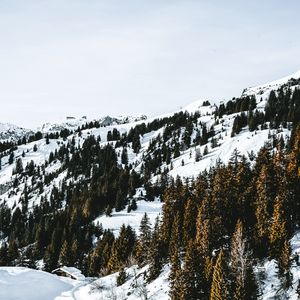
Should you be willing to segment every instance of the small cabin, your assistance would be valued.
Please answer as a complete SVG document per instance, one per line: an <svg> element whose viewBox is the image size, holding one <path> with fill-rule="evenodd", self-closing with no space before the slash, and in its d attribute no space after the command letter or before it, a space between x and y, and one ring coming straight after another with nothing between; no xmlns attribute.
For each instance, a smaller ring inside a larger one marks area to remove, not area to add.
<svg viewBox="0 0 300 300"><path fill-rule="evenodd" d="M52 271L51 273L59 276L64 277L70 278L74 280L84 280L85 278L85 277L81 272L80 270L74 267L70 267L62 266L64 267L60 267Z"/></svg>

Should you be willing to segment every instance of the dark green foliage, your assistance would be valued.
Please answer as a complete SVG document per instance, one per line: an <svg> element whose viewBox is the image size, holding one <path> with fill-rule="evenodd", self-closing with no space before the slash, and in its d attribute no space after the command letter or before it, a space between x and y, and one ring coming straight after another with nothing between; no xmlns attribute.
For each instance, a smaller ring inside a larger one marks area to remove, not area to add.
<svg viewBox="0 0 300 300"><path fill-rule="evenodd" d="M117 278L117 286L119 286L123 285L126 281L127 276L126 274L126 270L125 272L124 268L122 268L119 273L118 277Z"/></svg>
<svg viewBox="0 0 300 300"><path fill-rule="evenodd" d="M11 164L14 162L14 152L11 152L9 156L8 163Z"/></svg>

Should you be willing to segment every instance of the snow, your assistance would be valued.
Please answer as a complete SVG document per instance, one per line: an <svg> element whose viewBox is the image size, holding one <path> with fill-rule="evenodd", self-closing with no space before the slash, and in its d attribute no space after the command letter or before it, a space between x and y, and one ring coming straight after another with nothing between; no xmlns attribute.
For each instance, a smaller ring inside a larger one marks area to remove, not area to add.
<svg viewBox="0 0 300 300"><path fill-rule="evenodd" d="M102 215L95 219L94 222L96 224L102 224L103 229L110 229L118 237L120 227L124 224L129 225L138 233L141 220L145 213L147 213L151 224L154 225L156 217L161 213L163 203L157 199L153 201L147 201L143 200L137 201L137 210L127 213L127 208L121 211L117 212L114 209L111 216Z"/></svg>
<svg viewBox="0 0 300 300"><path fill-rule="evenodd" d="M41 271L17 267L0 267L0 300L30 300L50 300L75 299L71 296L74 288L79 287L79 282L66 278L64 278Z"/></svg>

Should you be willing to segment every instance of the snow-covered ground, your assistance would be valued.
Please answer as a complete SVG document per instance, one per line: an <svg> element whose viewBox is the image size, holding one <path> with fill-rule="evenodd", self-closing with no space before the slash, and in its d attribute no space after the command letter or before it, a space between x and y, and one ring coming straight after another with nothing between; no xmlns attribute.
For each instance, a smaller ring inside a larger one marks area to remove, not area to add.
<svg viewBox="0 0 300 300"><path fill-rule="evenodd" d="M73 294L76 289L83 284L81 281L76 281L68 278L60 277L41 271L17 267L0 267L0 300L61 300L74 299Z"/></svg>
<svg viewBox="0 0 300 300"><path fill-rule="evenodd" d="M129 225L138 233L141 220L145 213L147 213L151 224L154 225L156 217L161 213L163 203L157 199L151 202L143 200L137 201L137 210L127 213L127 208L121 211L115 213L115 209L110 216L103 215L95 219L94 222L96 224L102 224L103 229L111 229L116 236L118 235L120 227L124 224Z"/></svg>
<svg viewBox="0 0 300 300"><path fill-rule="evenodd" d="M115 273L96 280L88 279L84 281L76 280L51 274L41 271L17 267L0 267L0 299L3 300L110 300L133 300L144 299L142 295L148 295L147 299L158 300L168 299L168 292L169 288L168 281L169 267L165 266L160 276L155 280L146 286L143 274L148 268L138 269L134 266L126 270L127 280L123 285L118 287L116 281L118 273Z"/></svg>

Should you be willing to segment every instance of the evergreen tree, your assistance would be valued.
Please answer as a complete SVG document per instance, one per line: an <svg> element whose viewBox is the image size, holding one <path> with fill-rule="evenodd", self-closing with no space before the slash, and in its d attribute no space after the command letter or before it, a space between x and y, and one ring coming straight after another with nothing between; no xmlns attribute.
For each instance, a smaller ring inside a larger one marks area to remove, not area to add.
<svg viewBox="0 0 300 300"><path fill-rule="evenodd" d="M291 210L292 212L292 217L295 223L300 224L300 124L295 131L292 143L291 151L288 157L287 173L288 177L288 188L290 191L290 201L292 204Z"/></svg>
<svg viewBox="0 0 300 300"><path fill-rule="evenodd" d="M122 164L127 165L128 163L128 156L127 149L125 146L122 151L121 158L121 160Z"/></svg>
<svg viewBox="0 0 300 300"><path fill-rule="evenodd" d="M4 242L0 248L0 266L7 266L9 264L9 260L7 244L5 243Z"/></svg>
<svg viewBox="0 0 300 300"><path fill-rule="evenodd" d="M282 202L278 198L275 203L274 210L271 223L269 236L270 246L270 253L271 257L276 258L278 259L280 255L285 241L287 237L286 227L282 209Z"/></svg>
<svg viewBox="0 0 300 300"><path fill-rule="evenodd" d="M60 265L67 266L71 265L70 264L70 251L68 242L65 240L61 248L60 254L59 257L59 261Z"/></svg>
<svg viewBox="0 0 300 300"><path fill-rule="evenodd" d="M132 253L135 245L136 239L136 238L135 234L130 226L125 227L125 225L122 225L119 236L114 242L111 250L111 254L110 258L108 262L108 268L110 272L119 271L125 264L128 259Z"/></svg>
<svg viewBox="0 0 300 300"><path fill-rule="evenodd" d="M192 239L188 244L185 255L183 269L182 268L181 280L182 286L180 291L181 299L189 299L193 300L202 299L206 299L206 290L204 274L203 264L201 264L201 260L195 243Z"/></svg>
<svg viewBox="0 0 300 300"><path fill-rule="evenodd" d="M126 276L126 272L123 267L122 269L121 267L121 269L118 275L117 280L117 286L119 286L123 285L126 281L127 275Z"/></svg>
<svg viewBox="0 0 300 300"><path fill-rule="evenodd" d="M258 254L262 256L266 254L268 237L269 225L270 216L269 211L270 202L271 202L270 198L270 194L268 190L268 184L269 180L271 180L268 174L268 168L264 165L262 168L256 183L257 191L257 196L255 204L256 208L256 213L255 211L256 219L256 226L257 236L256 241Z"/></svg>
<svg viewBox="0 0 300 300"><path fill-rule="evenodd" d="M198 207L196 202L195 199L189 198L186 203L184 211L183 231L184 239L186 246L190 240L195 238L196 234L196 226L195 222L198 212Z"/></svg>
<svg viewBox="0 0 300 300"><path fill-rule="evenodd" d="M15 173L17 174L21 174L23 171L24 170L23 167L22 159L20 158L19 157L16 161L15 169Z"/></svg>
<svg viewBox="0 0 300 300"><path fill-rule="evenodd" d="M13 240L9 242L9 245L7 254L7 258L10 265L14 265L14 261L19 258L19 252L17 242L14 240Z"/></svg>
<svg viewBox="0 0 300 300"><path fill-rule="evenodd" d="M171 269L169 277L170 286L170 290L169 294L171 300L180 300L182 284L181 283L182 276L181 271L181 263L179 255L178 249L174 249L174 251L171 258Z"/></svg>
<svg viewBox="0 0 300 300"><path fill-rule="evenodd" d="M231 243L230 264L233 286L233 298L236 300L244 300L257 299L258 291L255 279L252 268L250 253L247 249L247 245L246 240L244 237L242 221L238 220L235 231L233 235Z"/></svg>
<svg viewBox="0 0 300 300"><path fill-rule="evenodd" d="M282 279L284 289L288 289L292 284L292 275L290 271L290 267L291 263L290 258L291 254L291 250L289 242L286 240L285 239L278 261L279 267L279 273Z"/></svg>
<svg viewBox="0 0 300 300"><path fill-rule="evenodd" d="M14 160L14 152L11 152L9 156L8 162L10 165L13 164Z"/></svg>
<svg viewBox="0 0 300 300"><path fill-rule="evenodd" d="M148 213L145 213L141 221L140 226L140 234L139 238L137 242L136 251L135 255L139 266L142 266L148 263L149 259L149 255L151 240L151 226L149 218L147 214Z"/></svg>
<svg viewBox="0 0 300 300"><path fill-rule="evenodd" d="M223 250L221 250L217 258L216 263L214 267L210 295L210 300L224 300L229 299L228 288L228 284L226 276L226 272L224 258L224 254Z"/></svg>
<svg viewBox="0 0 300 300"><path fill-rule="evenodd" d="M156 220L152 234L152 236L149 253L149 266L148 281L151 281L157 278L160 273L163 266L163 264L167 255L167 250L160 236L159 227L159 220L157 216Z"/></svg>
<svg viewBox="0 0 300 300"><path fill-rule="evenodd" d="M77 266L77 259L79 255L79 247L77 239L74 239L72 243L71 250L71 257L69 259L72 264L76 266Z"/></svg>

